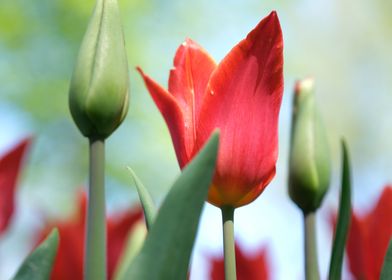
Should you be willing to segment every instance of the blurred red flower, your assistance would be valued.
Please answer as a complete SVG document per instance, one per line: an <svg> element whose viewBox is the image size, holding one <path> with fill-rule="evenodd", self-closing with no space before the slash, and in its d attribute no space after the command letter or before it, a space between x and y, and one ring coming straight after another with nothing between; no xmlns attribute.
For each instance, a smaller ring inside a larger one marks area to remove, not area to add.
<svg viewBox="0 0 392 280"><path fill-rule="evenodd" d="M57 221L49 223L39 234L39 242L44 239L53 227L57 227L59 231L60 239L59 247L51 277L52 280L83 280L83 274L84 243L85 235L86 208L87 200L86 195L83 191L79 197L78 208L76 214L72 219L65 221ZM108 280L113 278L117 263L122 253L130 231L133 227L143 216L141 208L135 208L117 215L107 218L107 258Z"/></svg>
<svg viewBox="0 0 392 280"><path fill-rule="evenodd" d="M215 129L220 128L220 144L216 172L208 196L208 201L217 206L227 206L238 207L249 203L258 197L274 176L278 150L278 118L283 90L283 43L281 27L275 11L265 18L249 33L247 37L235 46L218 65L203 48L189 38L179 47L175 55L173 68L170 72L168 90L163 88L138 68L151 95L162 114L169 129L180 167L184 167L204 144Z"/></svg>
<svg viewBox="0 0 392 280"><path fill-rule="evenodd" d="M235 246L236 258L237 280L266 280L270 279L270 265L268 256L268 252L266 248L258 250L254 255L249 255L242 251L240 247L236 244ZM224 261L223 256L219 258L211 258L210 280L225 280L224 267Z"/></svg>
<svg viewBox="0 0 392 280"><path fill-rule="evenodd" d="M389 242L392 236L392 186L390 185L384 188L383 192L374 208L368 213L361 217L354 213L352 215L351 224L346 249L348 258L349 268L355 279L362 280L379 280L384 259L388 246Z"/></svg>
<svg viewBox="0 0 392 280"><path fill-rule="evenodd" d="M4 233L9 225L14 210L15 196L15 192L19 175L22 167L23 159L27 151L30 144L31 140L30 138L26 138L19 143L5 154L0 160L0 236Z"/></svg>

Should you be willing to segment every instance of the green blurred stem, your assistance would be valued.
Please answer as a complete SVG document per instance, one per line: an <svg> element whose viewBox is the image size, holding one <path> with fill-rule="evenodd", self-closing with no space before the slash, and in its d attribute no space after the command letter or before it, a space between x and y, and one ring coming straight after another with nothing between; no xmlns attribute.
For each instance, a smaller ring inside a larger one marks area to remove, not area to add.
<svg viewBox="0 0 392 280"><path fill-rule="evenodd" d="M312 212L304 214L304 218L305 242L304 241L305 247L305 266L306 280L320 280L319 274L318 263L317 253L316 234L316 217L315 212Z"/></svg>
<svg viewBox="0 0 392 280"><path fill-rule="evenodd" d="M86 243L84 275L84 280L106 280L106 232L105 209L104 169L105 165L105 151L104 140L98 139L90 139L90 158L89 181L88 210Z"/></svg>
<svg viewBox="0 0 392 280"><path fill-rule="evenodd" d="M235 248L234 241L234 207L221 207L222 215L223 230L224 250L224 258L225 276L225 280L237 280L236 273Z"/></svg>

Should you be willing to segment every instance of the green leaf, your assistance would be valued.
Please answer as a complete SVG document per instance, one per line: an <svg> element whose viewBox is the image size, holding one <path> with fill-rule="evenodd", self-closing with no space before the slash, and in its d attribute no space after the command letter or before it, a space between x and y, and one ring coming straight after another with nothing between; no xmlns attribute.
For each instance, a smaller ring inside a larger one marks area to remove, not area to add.
<svg viewBox="0 0 392 280"><path fill-rule="evenodd" d="M329 272L329 280L337 280L341 279L342 267L345 246L347 239L350 222L351 212L351 190L350 167L349 156L346 144L344 140L342 142L342 150L343 154L342 161L342 180L340 200L339 212L336 230L335 233L335 238L333 244L332 253Z"/></svg>
<svg viewBox="0 0 392 280"><path fill-rule="evenodd" d="M384 259L384 263L382 269L380 280L391 280L392 278L392 238L389 243L388 249L386 255Z"/></svg>
<svg viewBox="0 0 392 280"><path fill-rule="evenodd" d="M174 184L163 203L141 251L132 263L123 279L142 280L163 280L186 279L189 262L198 226L203 204L206 198L215 168L218 145L218 134L214 133L207 144L187 167L183 171L181 175Z"/></svg>
<svg viewBox="0 0 392 280"><path fill-rule="evenodd" d="M57 229L53 229L47 238L26 258L14 277L13 280L46 280L50 278L50 276L55 257L57 252L59 240L59 234Z"/></svg>
<svg viewBox="0 0 392 280"><path fill-rule="evenodd" d="M142 205L146 221L148 231L151 227L154 221L156 214L157 211L153 201L150 194L136 175L134 171L129 167L127 168L130 172L138 193L140 201Z"/></svg>

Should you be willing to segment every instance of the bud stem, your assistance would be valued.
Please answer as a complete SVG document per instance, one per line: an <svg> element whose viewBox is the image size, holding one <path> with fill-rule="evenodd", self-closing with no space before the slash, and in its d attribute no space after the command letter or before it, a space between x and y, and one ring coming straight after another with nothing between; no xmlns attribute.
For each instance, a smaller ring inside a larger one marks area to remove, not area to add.
<svg viewBox="0 0 392 280"><path fill-rule="evenodd" d="M305 266L306 280L320 280L318 265L317 249L316 238L316 217L315 212L309 212L304 215L304 220L305 240L304 245L305 243Z"/></svg>
<svg viewBox="0 0 392 280"><path fill-rule="evenodd" d="M225 276L225 280L237 280L236 273L235 247L234 244L234 208L228 206L221 208L222 214L223 233L224 247L224 258Z"/></svg>
<svg viewBox="0 0 392 280"><path fill-rule="evenodd" d="M105 165L105 151L104 140L98 139L90 139L89 151L90 153L89 186L87 221L86 236L86 245L84 265L84 280L106 280L106 230L105 207L104 169Z"/></svg>

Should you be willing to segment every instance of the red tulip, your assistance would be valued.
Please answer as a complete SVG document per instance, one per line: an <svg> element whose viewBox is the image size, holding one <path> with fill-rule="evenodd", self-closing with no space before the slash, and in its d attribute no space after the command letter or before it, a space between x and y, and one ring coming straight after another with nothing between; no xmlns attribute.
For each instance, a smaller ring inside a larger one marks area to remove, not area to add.
<svg viewBox="0 0 392 280"><path fill-rule="evenodd" d="M237 280L266 280L270 279L270 275L269 262L268 254L266 249L262 249L257 252L253 256L245 254L237 244L235 245L236 259ZM210 280L225 280L224 269L224 262L223 257L215 259L211 259Z"/></svg>
<svg viewBox="0 0 392 280"><path fill-rule="evenodd" d="M31 139L27 138L18 144L4 155L0 160L0 235L5 232L9 224L14 210L15 190L17 185L17 181L20 173L24 156L30 143Z"/></svg>
<svg viewBox="0 0 392 280"><path fill-rule="evenodd" d="M265 18L249 33L247 37L234 47L217 66L205 50L189 38L178 48L174 60L174 66L170 73L168 91L163 88L138 68L152 97L167 123L180 167L184 167L198 151L216 128L220 128L220 145L215 176L209 192L208 201L217 206L229 206L238 207L249 203L257 198L274 176L278 150L278 118L283 89L283 42L280 24L276 13L273 12Z"/></svg>
<svg viewBox="0 0 392 280"><path fill-rule="evenodd" d="M81 194L79 200L79 204L77 212L74 218L70 220L61 222L51 222L39 235L39 241L43 240L53 227L57 227L59 231L60 237L59 247L51 277L52 280L83 280L83 274L84 245L85 233L86 207L87 199L85 193ZM124 247L126 243L129 232L133 227L142 217L142 210L137 208L115 216L111 217L107 219L107 259L108 279L112 279L119 259L123 252Z"/></svg>
<svg viewBox="0 0 392 280"><path fill-rule="evenodd" d="M374 208L364 216L360 217L353 212L347 244L347 248L348 261L350 270L356 279L362 280L375 280L380 278L381 271L385 254L386 254L389 242L392 236L392 221L391 217L392 213L392 185L386 187Z"/></svg>

